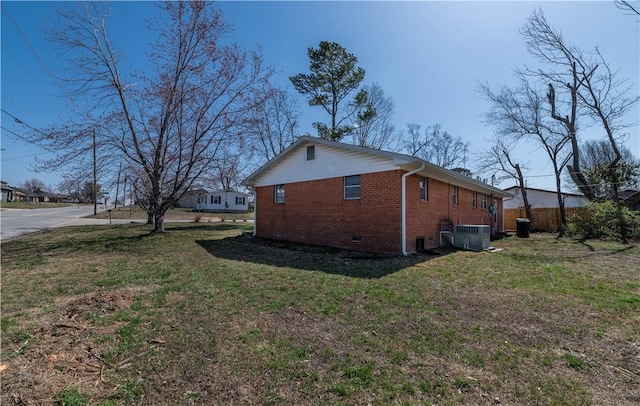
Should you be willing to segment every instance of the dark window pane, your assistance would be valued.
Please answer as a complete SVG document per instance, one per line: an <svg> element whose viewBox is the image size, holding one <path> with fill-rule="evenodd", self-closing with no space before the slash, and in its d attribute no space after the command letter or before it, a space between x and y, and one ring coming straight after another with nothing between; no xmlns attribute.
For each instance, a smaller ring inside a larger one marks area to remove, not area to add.
<svg viewBox="0 0 640 406"><path fill-rule="evenodd" d="M345 177L345 186L355 186L360 185L360 175L356 175L354 176L349 176Z"/></svg>
<svg viewBox="0 0 640 406"><path fill-rule="evenodd" d="M360 187L358 186L356 187L349 187L345 188L345 198L348 199L355 199L360 198Z"/></svg>

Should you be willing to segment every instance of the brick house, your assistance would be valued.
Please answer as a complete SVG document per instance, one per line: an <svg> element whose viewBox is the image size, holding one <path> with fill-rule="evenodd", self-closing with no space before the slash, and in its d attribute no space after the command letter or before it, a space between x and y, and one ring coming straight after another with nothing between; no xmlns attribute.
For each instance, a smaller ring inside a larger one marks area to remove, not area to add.
<svg viewBox="0 0 640 406"><path fill-rule="evenodd" d="M502 229L502 198L510 195L503 191L453 171L442 168L412 156L335 142L313 137L304 136L244 180L241 185L253 188L255 193L255 213L254 234L259 237L311 244L384 253L405 254L441 245L441 233L444 224L472 224L491 225L492 233Z"/></svg>

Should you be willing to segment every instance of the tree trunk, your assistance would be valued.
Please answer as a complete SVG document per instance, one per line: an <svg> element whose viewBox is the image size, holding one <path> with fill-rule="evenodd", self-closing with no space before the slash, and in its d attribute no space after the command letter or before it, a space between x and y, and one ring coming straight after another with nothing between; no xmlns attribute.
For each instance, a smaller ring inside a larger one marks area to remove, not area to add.
<svg viewBox="0 0 640 406"><path fill-rule="evenodd" d="M156 213L154 217L155 220L154 233L161 233L165 232L164 225L164 213L162 214L158 214Z"/></svg>
<svg viewBox="0 0 640 406"><path fill-rule="evenodd" d="M560 217L560 221L558 225L558 238L563 237L567 227L567 219L564 200L563 199L561 191L561 184L560 173L556 170L556 192L558 201Z"/></svg>
<svg viewBox="0 0 640 406"><path fill-rule="evenodd" d="M582 172L580 166L580 157L576 126L578 103L578 90L579 84L577 67L574 61L572 64L572 71L573 83L567 83L566 85L571 95L570 116L562 116L556 111L555 89L552 83L549 83L549 90L547 97L551 107L551 117L555 120L563 124L567 132L567 136L569 137L572 151L573 165L566 165L571 178L582 193L590 200L594 200L595 196L593 189Z"/></svg>
<svg viewBox="0 0 640 406"><path fill-rule="evenodd" d="M153 225L154 223L154 218L152 213L151 212L147 212L147 225Z"/></svg>
<svg viewBox="0 0 640 406"><path fill-rule="evenodd" d="M523 202L525 206L525 210L527 217L530 221L530 227L533 231L534 227L534 217L529 203L528 200L526 189L524 186L520 186L523 198Z"/></svg>
<svg viewBox="0 0 640 406"><path fill-rule="evenodd" d="M118 204L119 188L121 171L122 167L122 163L120 163L119 168L116 185L116 192L114 204L114 209L116 209L118 208Z"/></svg>
<svg viewBox="0 0 640 406"><path fill-rule="evenodd" d="M517 173L519 186L521 191L527 217L530 221L530 226L532 230L534 227L534 220L530 205L528 201L528 198L523 175L521 170L519 164L515 164L515 169Z"/></svg>

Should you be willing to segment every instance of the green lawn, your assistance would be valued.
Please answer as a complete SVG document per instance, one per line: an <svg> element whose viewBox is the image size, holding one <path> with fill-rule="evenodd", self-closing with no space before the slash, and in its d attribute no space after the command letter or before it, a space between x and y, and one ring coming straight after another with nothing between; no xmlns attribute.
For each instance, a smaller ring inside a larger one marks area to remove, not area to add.
<svg viewBox="0 0 640 406"><path fill-rule="evenodd" d="M151 235L149 226L133 225L66 228L14 239L2 244L2 398L12 404L119 405L255 404L406 405L439 404L636 405L640 400L640 246L597 241L581 242L544 235L493 242L500 252L456 252L440 255L391 258L254 240L243 233L253 226L242 223L169 223L165 235Z"/></svg>
<svg viewBox="0 0 640 406"><path fill-rule="evenodd" d="M186 208L174 208L166 211L165 218L167 221L178 220L186 220L198 222L240 221L253 220L253 213L224 213L202 212ZM100 211L95 216L92 214L84 217L91 218L96 218L107 219L110 215L112 219L147 219L147 212L136 206L121 206L116 209L112 209L110 212L106 211Z"/></svg>
<svg viewBox="0 0 640 406"><path fill-rule="evenodd" d="M1 208L6 209L34 209L53 208L68 207L73 206L73 204L67 203L37 203L19 202L1 202Z"/></svg>

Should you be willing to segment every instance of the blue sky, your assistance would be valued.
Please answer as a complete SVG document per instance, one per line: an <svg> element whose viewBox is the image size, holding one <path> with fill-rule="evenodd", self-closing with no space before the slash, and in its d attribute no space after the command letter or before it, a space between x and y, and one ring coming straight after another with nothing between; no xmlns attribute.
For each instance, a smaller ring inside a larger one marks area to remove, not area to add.
<svg viewBox="0 0 640 406"><path fill-rule="evenodd" d="M407 123L418 123L424 127L438 123L450 133L461 136L471 144L468 167L473 168L474 155L486 147L493 130L482 122L482 115L490 107L478 92L478 82L488 82L493 88L513 81L512 68L534 64L518 32L534 8L541 6L551 25L562 31L567 42L589 50L597 43L609 63L624 78L629 78L633 94L637 95L640 88L640 18L626 15L610 1L521 2L517 1L417 2L219 2L226 20L235 27L229 38L252 50L260 44L265 60L279 71L278 80L289 87L288 77L308 70L307 47L317 47L321 40L338 42L357 57L366 74L363 84L378 83L395 101L394 125L399 130L405 130ZM55 186L61 178L55 167L45 173L33 173L29 168L35 157L49 157L48 153L17 141L13 134L25 129L14 117L36 128L68 118L71 113L60 89L53 84L47 70L55 71L60 64L55 51L45 38L56 2L3 2L1 27L2 43L1 65L2 145L1 179L16 186L33 177L43 180L48 185ZM141 70L148 66L146 51L152 38L145 21L157 11L152 2L115 2L113 6L112 32L114 45L126 56L129 68ZM530 166L529 187L553 189L552 171L543 154L532 146L523 146L518 152L519 157ZM312 122L328 120L319 107L309 108L304 97L300 95L301 133L314 133ZM629 132L628 146L635 155L640 157L639 131L637 123ZM582 132L583 139L604 137L597 127ZM627 116L629 122L640 122L639 108Z"/></svg>

